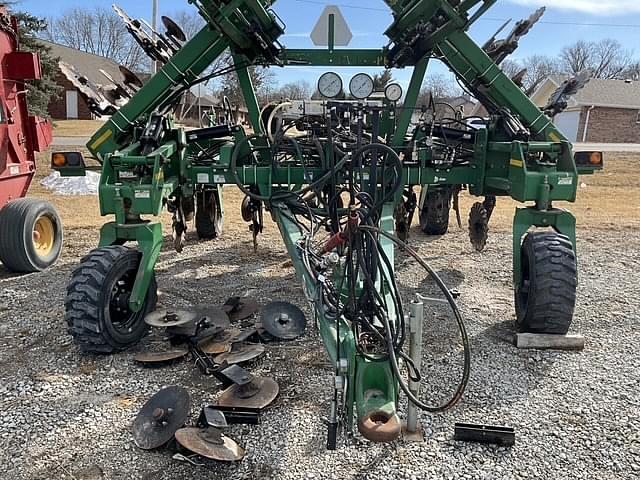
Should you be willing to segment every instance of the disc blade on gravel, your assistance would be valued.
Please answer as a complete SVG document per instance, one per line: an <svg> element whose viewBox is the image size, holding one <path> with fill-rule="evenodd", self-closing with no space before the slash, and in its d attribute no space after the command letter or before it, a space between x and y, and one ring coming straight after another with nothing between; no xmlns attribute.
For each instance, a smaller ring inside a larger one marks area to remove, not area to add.
<svg viewBox="0 0 640 480"><path fill-rule="evenodd" d="M197 335L199 341L215 335L223 331L224 330L217 326L207 327L202 322L203 319L199 319L183 325L167 328L167 333L172 336L183 337L193 337Z"/></svg>
<svg viewBox="0 0 640 480"><path fill-rule="evenodd" d="M257 389L257 393L244 399L243 387L237 385L233 385L220 394L216 402L219 407L234 407L260 409L264 409L275 400L279 392L279 386L275 380L267 377L255 377L249 386Z"/></svg>
<svg viewBox="0 0 640 480"><path fill-rule="evenodd" d="M211 337L211 339L217 342L224 343L231 343L241 334L241 330L235 327L231 327L222 331Z"/></svg>
<svg viewBox="0 0 640 480"><path fill-rule="evenodd" d="M218 341L214 338L209 338L199 343L198 346L204 353L211 355L218 355L229 352L231 349L231 343L221 342Z"/></svg>
<svg viewBox="0 0 640 480"><path fill-rule="evenodd" d="M306 318L303 312L296 306L287 302L272 302L263 309L261 316L261 323L263 328L274 337L283 340L292 340L301 336L304 332L306 328Z"/></svg>
<svg viewBox="0 0 640 480"><path fill-rule="evenodd" d="M217 355L214 360L218 365L226 362L230 365L244 363L255 359L263 355L265 351L265 347L260 344L233 344L230 352Z"/></svg>
<svg viewBox="0 0 640 480"><path fill-rule="evenodd" d="M258 312L259 308L257 301L255 299L248 297L232 297L221 307L227 314L232 323L248 318Z"/></svg>
<svg viewBox="0 0 640 480"><path fill-rule="evenodd" d="M133 425L133 434L135 443L139 448L147 450L157 448L165 444L172 439L178 429L184 426L190 413L191 403L189 392L182 387L172 386L159 391L148 400L137 415Z"/></svg>
<svg viewBox="0 0 640 480"><path fill-rule="evenodd" d="M168 362L175 360L180 359L186 356L188 352L186 349L177 349L173 350L165 351L147 352L143 352L137 353L134 357L134 361L145 364L154 364Z"/></svg>
<svg viewBox="0 0 640 480"><path fill-rule="evenodd" d="M183 310L163 309L158 309L148 314L144 319L147 324L159 328L172 327L184 325L197 319L198 314L195 312Z"/></svg>
<svg viewBox="0 0 640 480"><path fill-rule="evenodd" d="M230 322L228 314L220 307L214 305L204 304L193 306L193 310L202 318L206 317L208 320L210 325L213 326L219 327L224 330L230 326Z"/></svg>
<svg viewBox="0 0 640 480"><path fill-rule="evenodd" d="M238 445L235 441L224 435L213 433L216 429L188 427L178 430L175 434L177 442L183 447L203 457L218 461L227 462L232 462L241 460L245 454L245 450Z"/></svg>

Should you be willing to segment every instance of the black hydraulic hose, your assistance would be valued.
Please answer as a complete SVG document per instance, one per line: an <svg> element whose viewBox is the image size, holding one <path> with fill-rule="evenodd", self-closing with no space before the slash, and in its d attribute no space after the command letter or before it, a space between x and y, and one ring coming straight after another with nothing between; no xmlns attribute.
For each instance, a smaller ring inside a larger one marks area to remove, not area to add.
<svg viewBox="0 0 640 480"><path fill-rule="evenodd" d="M241 149L252 140L261 137L258 135L252 135L244 138L237 143L232 154L230 164L230 170L239 189L246 195L255 200L265 202L270 202L273 196L263 196L250 191L241 181L237 171L237 162ZM310 184L301 190L296 192L288 192L300 197L310 191L318 188L331 179L334 172L330 171L314 182ZM347 163L347 157L345 154L342 159L335 165L335 170L338 171ZM335 148L337 152L341 153L339 149Z"/></svg>
<svg viewBox="0 0 640 480"><path fill-rule="evenodd" d="M459 384L452 398L447 402L438 406L431 406L424 403L413 395L402 377L394 348L389 348L389 358L394 372L401 388L411 402L421 409L432 413L445 411L455 406L461 399L469 380L471 359L469 340L462 316L452 295L442 280L432 268L429 264L424 261L413 248L393 235L377 227L361 225L360 229L372 231L385 237L392 241L398 247L413 257L430 275L434 280L446 298L453 312L461 334L464 352L464 362L463 373ZM392 328L387 317L383 315L388 345L393 346Z"/></svg>
<svg viewBox="0 0 640 480"><path fill-rule="evenodd" d="M389 193L388 193L373 206L370 212L370 216L385 203L387 203L403 186L403 180L402 163L399 158L397 152L387 145L378 143L371 143L362 147L355 152L352 157L352 163L356 164L358 159L371 150L382 150L387 153L383 165L385 165L388 158L394 159L393 160L397 169L396 181Z"/></svg>
<svg viewBox="0 0 640 480"><path fill-rule="evenodd" d="M397 332L394 332L395 341L394 346L399 349L404 345L405 337L405 329L404 310L402 304L396 279L392 272L393 272L393 267L390 260L384 251L381 245L370 230L365 232L370 235L375 242L380 257L381 257L386 268L385 276L387 276L387 280L395 294L393 297L397 319L399 324Z"/></svg>

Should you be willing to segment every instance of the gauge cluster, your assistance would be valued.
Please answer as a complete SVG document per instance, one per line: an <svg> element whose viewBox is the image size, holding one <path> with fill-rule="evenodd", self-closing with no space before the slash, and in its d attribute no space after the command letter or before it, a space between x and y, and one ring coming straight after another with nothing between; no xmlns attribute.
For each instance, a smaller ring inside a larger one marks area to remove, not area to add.
<svg viewBox="0 0 640 480"><path fill-rule="evenodd" d="M403 94L403 90L401 85L397 83L391 83L385 86L384 92L376 92L374 79L368 73L358 73L352 77L349 83L349 94L353 99L362 101L371 98L375 96L379 97L383 96L388 102L395 103L399 102L402 98ZM344 83L340 75L334 72L326 72L319 78L317 87L319 93L325 98L334 99L345 93L343 92Z"/></svg>

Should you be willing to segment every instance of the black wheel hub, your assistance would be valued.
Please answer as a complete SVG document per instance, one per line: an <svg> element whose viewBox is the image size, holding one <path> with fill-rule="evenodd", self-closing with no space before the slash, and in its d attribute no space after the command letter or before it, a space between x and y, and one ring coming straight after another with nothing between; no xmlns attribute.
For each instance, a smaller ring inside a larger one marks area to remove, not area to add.
<svg viewBox="0 0 640 480"><path fill-rule="evenodd" d="M134 281L134 276L133 272L128 272L116 281L113 287L109 304L109 316L114 329L119 332L128 332L137 319L137 313L132 311L129 307L129 302Z"/></svg>

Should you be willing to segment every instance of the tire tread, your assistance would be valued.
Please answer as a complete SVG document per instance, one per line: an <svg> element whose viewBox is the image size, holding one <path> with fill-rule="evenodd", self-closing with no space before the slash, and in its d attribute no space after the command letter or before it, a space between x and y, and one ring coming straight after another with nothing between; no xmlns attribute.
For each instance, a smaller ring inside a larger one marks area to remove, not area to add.
<svg viewBox="0 0 640 480"><path fill-rule="evenodd" d="M0 261L11 271L22 273L31 273L43 270L56 262L61 254L62 246L62 221L52 205L44 200L33 198L19 198L8 203L0 211ZM58 250L52 261L43 268L35 263L29 252L24 240L24 223L30 211L46 210L55 217L56 227L61 230L60 241L53 247Z"/></svg>
<svg viewBox="0 0 640 480"><path fill-rule="evenodd" d="M67 287L67 293L65 301L65 319L68 326L67 330L79 347L81 351L100 354L111 353L128 348L131 344L119 344L109 337L103 326L100 316L102 287L107 276L114 263L122 257L134 254L139 255L137 251L129 249L123 246L112 246L96 249L81 259L81 264L73 271L71 280ZM144 308L148 311L155 307L157 286L153 278Z"/></svg>
<svg viewBox="0 0 640 480"><path fill-rule="evenodd" d="M552 232L532 232L526 236L522 246L523 262L528 261L530 254L533 265L530 269L531 273L530 286L531 290L528 297L528 303L525 310L516 293L517 326L519 332L555 334L566 334L572 322L576 300L577 276L576 258L571 241L566 236Z"/></svg>

